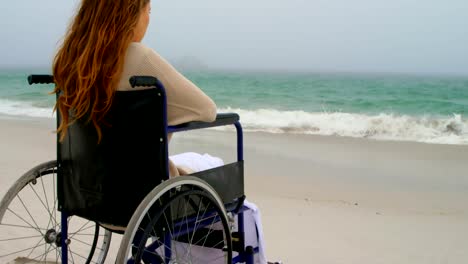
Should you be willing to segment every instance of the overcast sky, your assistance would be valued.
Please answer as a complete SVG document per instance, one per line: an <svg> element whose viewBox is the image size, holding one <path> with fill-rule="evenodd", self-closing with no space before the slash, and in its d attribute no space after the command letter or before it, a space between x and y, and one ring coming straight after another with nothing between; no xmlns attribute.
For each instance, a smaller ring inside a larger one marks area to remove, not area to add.
<svg viewBox="0 0 468 264"><path fill-rule="evenodd" d="M150 26L144 42L170 61L177 61L185 57L197 58L211 68L256 69L279 69L309 71L396 72L468 74L468 0L462 0L235 0L230 1L216 0L153 0ZM79 0L22 0L18 1L2 1L0 20L0 67L49 65L54 53Z"/></svg>

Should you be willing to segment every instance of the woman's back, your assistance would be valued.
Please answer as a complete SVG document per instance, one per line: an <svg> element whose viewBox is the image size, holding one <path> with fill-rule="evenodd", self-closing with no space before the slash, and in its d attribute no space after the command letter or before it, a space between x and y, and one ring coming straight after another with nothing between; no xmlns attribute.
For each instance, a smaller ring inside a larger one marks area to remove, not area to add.
<svg viewBox="0 0 468 264"><path fill-rule="evenodd" d="M97 143L102 142L103 130L109 125L108 114L112 107L116 91L130 91L141 88L130 88L129 77L142 75L157 77L165 87L167 98L167 120L169 125L175 125L192 121L214 121L216 114L216 104L196 86L177 71L156 52L140 43L145 35L149 24L151 9L150 0L123 0L119 1L105 0L98 1L92 0L82 0L81 5L65 36L64 41L55 58L53 66L53 70L56 86L55 92L60 94L56 106L62 118L58 130L61 140L63 141L71 124L76 120L84 121L94 126L97 132ZM178 171L171 162L170 167L171 175L178 175ZM146 121L151 123L151 117Z"/></svg>

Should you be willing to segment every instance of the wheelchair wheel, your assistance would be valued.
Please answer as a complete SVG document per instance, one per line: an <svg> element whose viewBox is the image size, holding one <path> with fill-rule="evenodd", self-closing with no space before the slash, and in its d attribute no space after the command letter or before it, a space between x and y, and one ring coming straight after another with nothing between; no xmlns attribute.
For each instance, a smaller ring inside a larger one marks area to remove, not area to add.
<svg viewBox="0 0 468 264"><path fill-rule="evenodd" d="M37 166L26 173L20 178L16 182L8 191L0 204L0 263L8 263L15 260L21 263L59 263L61 256L61 228L60 213L57 209L58 205L56 191L56 161L50 161ZM103 229L97 224L79 217L73 216L68 219L68 228L69 248L68 257L69 263L104 263L110 244L111 232Z"/></svg>
<svg viewBox="0 0 468 264"><path fill-rule="evenodd" d="M232 246L230 229L223 203L212 187L205 182L197 178L188 176L181 176L165 181L154 189L146 197L134 213L124 234L117 258L117 263L194 263L232 263Z"/></svg>

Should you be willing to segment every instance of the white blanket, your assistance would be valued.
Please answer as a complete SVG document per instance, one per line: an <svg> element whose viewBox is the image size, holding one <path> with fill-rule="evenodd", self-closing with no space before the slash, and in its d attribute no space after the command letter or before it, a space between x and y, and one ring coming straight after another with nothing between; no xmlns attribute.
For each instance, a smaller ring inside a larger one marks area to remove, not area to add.
<svg viewBox="0 0 468 264"><path fill-rule="evenodd" d="M250 209L244 212L244 220L245 238L246 246L259 247L259 253L255 255L255 263L260 264L267 264L264 247L263 233L260 213L258 207L254 204L245 200L244 205ZM201 154L190 152L180 154L171 156L169 157L176 166L187 167L196 172L224 165L224 162L219 158L210 156L209 154ZM208 252L201 252L199 253L206 256ZM236 218L235 230L237 228L237 216Z"/></svg>

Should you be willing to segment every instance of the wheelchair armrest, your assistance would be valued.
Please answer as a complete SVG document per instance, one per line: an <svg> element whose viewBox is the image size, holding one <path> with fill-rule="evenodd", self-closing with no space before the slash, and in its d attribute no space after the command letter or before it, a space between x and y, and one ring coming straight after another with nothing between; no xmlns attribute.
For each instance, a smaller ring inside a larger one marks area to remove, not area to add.
<svg viewBox="0 0 468 264"><path fill-rule="evenodd" d="M215 121L211 122L204 122L198 121L190 122L174 126L169 126L168 129L168 133L171 133L191 130L200 129L219 126L232 125L239 121L239 115L235 113L218 113Z"/></svg>

